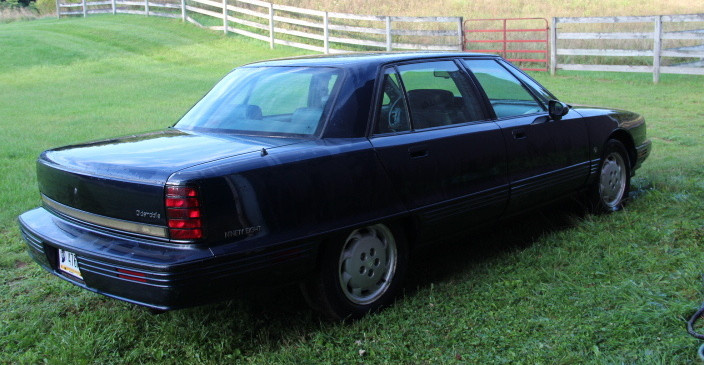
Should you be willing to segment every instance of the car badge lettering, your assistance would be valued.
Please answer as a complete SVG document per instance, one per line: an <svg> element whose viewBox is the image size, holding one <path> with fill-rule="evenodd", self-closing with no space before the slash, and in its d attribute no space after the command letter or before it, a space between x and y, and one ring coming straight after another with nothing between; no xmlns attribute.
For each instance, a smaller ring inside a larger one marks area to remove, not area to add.
<svg viewBox="0 0 704 365"><path fill-rule="evenodd" d="M227 231L224 234L225 238L233 238L245 235L253 234L261 231L261 226L253 226L251 227L246 227L239 229Z"/></svg>
<svg viewBox="0 0 704 365"><path fill-rule="evenodd" d="M138 217L156 219L160 219L161 217L160 213L156 212L150 212L137 209L136 212L136 216Z"/></svg>

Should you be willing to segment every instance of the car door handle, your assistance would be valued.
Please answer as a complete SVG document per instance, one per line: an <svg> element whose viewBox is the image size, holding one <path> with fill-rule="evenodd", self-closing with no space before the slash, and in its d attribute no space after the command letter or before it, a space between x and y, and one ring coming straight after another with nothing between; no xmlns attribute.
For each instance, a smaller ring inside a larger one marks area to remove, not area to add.
<svg viewBox="0 0 704 365"><path fill-rule="evenodd" d="M527 138L527 136L524 130L520 129L514 129L512 132L514 139L523 139Z"/></svg>
<svg viewBox="0 0 704 365"><path fill-rule="evenodd" d="M409 151L410 158L414 159L419 158L427 157L428 155L428 150L424 147L420 147L422 148L410 148Z"/></svg>

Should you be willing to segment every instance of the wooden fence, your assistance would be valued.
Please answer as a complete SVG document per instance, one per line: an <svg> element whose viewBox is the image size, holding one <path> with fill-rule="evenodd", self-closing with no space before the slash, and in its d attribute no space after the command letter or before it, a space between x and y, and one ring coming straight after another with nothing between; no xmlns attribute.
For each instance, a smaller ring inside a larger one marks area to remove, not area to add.
<svg viewBox="0 0 704 365"><path fill-rule="evenodd" d="M328 12L274 4L258 0L57 0L57 16L77 15L84 16L101 13L122 13L179 18L197 25L226 33L234 33L268 42L272 48L278 44L326 53L372 50L410 50L463 51L463 17L409 17L362 15ZM654 82L658 82L661 73L704 75L704 14L680 15L561 18L553 18L550 30L550 73L555 74L556 70L643 72L652 73ZM590 25L596 30L585 30Z"/></svg>
<svg viewBox="0 0 704 365"><path fill-rule="evenodd" d="M671 73L704 75L704 67L696 67L704 62L704 14L693 14L689 15L637 16L613 17L566 18L553 18L550 37L551 43L550 71L553 75L557 69L564 70L638 72L652 72L654 82L658 83L660 73ZM586 56L604 60L610 57L635 57L642 63L647 60L648 65L598 64L569 63L557 56ZM563 24L612 24L632 31L585 32L566 32L561 29ZM636 40L653 40L648 49L635 49L624 43L618 48L600 46L604 41L627 40L621 43ZM564 44L566 40L582 40L582 46L586 45L590 48L571 48ZM663 44L667 41L681 41L669 48ZM663 57L674 61L672 65L662 65ZM650 31L634 30L640 26L650 28ZM701 60L691 62L693 58ZM695 26L685 26L691 23Z"/></svg>
<svg viewBox="0 0 704 365"><path fill-rule="evenodd" d="M215 30L234 33L268 42L272 48L278 44L326 53L339 53L354 50L413 50L462 51L462 17L408 17L347 14L312 10L255 0L111 0L67 3L57 0L57 16L75 15L84 16L101 13L122 13L179 18Z"/></svg>

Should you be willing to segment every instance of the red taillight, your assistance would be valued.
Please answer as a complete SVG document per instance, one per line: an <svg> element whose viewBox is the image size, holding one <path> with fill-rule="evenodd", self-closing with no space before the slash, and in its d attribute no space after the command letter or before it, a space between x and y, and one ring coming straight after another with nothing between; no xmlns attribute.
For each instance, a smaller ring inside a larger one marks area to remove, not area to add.
<svg viewBox="0 0 704 365"><path fill-rule="evenodd" d="M190 229L201 228L202 226L200 219L185 219L187 220L179 219L169 219L168 224L170 228L186 229Z"/></svg>
<svg viewBox="0 0 704 365"><path fill-rule="evenodd" d="M177 197L179 198L170 197L166 197L166 208L182 208L197 207L199 206L199 202L197 198Z"/></svg>
<svg viewBox="0 0 704 365"><path fill-rule="evenodd" d="M168 186L166 189L166 195L165 202L167 214L167 220L171 239L176 240L195 240L203 237L201 214L201 203L199 197L198 190L192 187L176 186Z"/></svg>
<svg viewBox="0 0 704 365"><path fill-rule="evenodd" d="M202 230L200 229L175 229L171 228L170 231L171 238L175 240L192 240L199 239L203 237Z"/></svg>
<svg viewBox="0 0 704 365"><path fill-rule="evenodd" d="M167 208L167 214L169 218L174 219L200 218L200 209L181 209Z"/></svg>
<svg viewBox="0 0 704 365"><path fill-rule="evenodd" d="M121 269L117 269L119 278L140 282L144 282L148 281L143 277L147 276L143 273L141 273L129 270Z"/></svg>
<svg viewBox="0 0 704 365"><path fill-rule="evenodd" d="M167 195L178 196L192 197L196 197L198 194L197 195L197 190L194 188L188 187L174 186L171 186L167 187Z"/></svg>

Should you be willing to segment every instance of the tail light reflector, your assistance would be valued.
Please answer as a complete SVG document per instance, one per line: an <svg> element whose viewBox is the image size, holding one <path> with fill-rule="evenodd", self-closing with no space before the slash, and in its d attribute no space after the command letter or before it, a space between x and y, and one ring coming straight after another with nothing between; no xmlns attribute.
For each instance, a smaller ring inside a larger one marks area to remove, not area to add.
<svg viewBox="0 0 704 365"><path fill-rule="evenodd" d="M147 276L143 273L141 273L129 270L121 269L117 269L118 273L118 277L121 278L138 282L144 282L148 281L143 277Z"/></svg>
<svg viewBox="0 0 704 365"><path fill-rule="evenodd" d="M197 198L181 197L176 198L172 197L166 197L166 208L193 208L199 206L199 202Z"/></svg>
<svg viewBox="0 0 704 365"><path fill-rule="evenodd" d="M181 219L196 218L200 218L200 209L180 209L168 208L167 211L168 217L172 219Z"/></svg>
<svg viewBox="0 0 704 365"><path fill-rule="evenodd" d="M178 240L190 240L199 239L203 237L202 230L200 229L188 229L190 230L182 229L174 229L172 228L169 230L171 239Z"/></svg>
<svg viewBox="0 0 704 365"><path fill-rule="evenodd" d="M201 239L203 235L201 215L201 203L197 188L192 187L178 186L166 186L166 193L165 202L167 214L167 223L169 228L170 238L176 240L194 240Z"/></svg>
<svg viewBox="0 0 704 365"><path fill-rule="evenodd" d="M186 229L190 229L201 228L202 226L200 219L169 219L168 223L170 228Z"/></svg>
<svg viewBox="0 0 704 365"><path fill-rule="evenodd" d="M193 197L197 197L197 191L195 188L189 187L175 186L171 186L167 188L167 194L174 195L174 196Z"/></svg>

